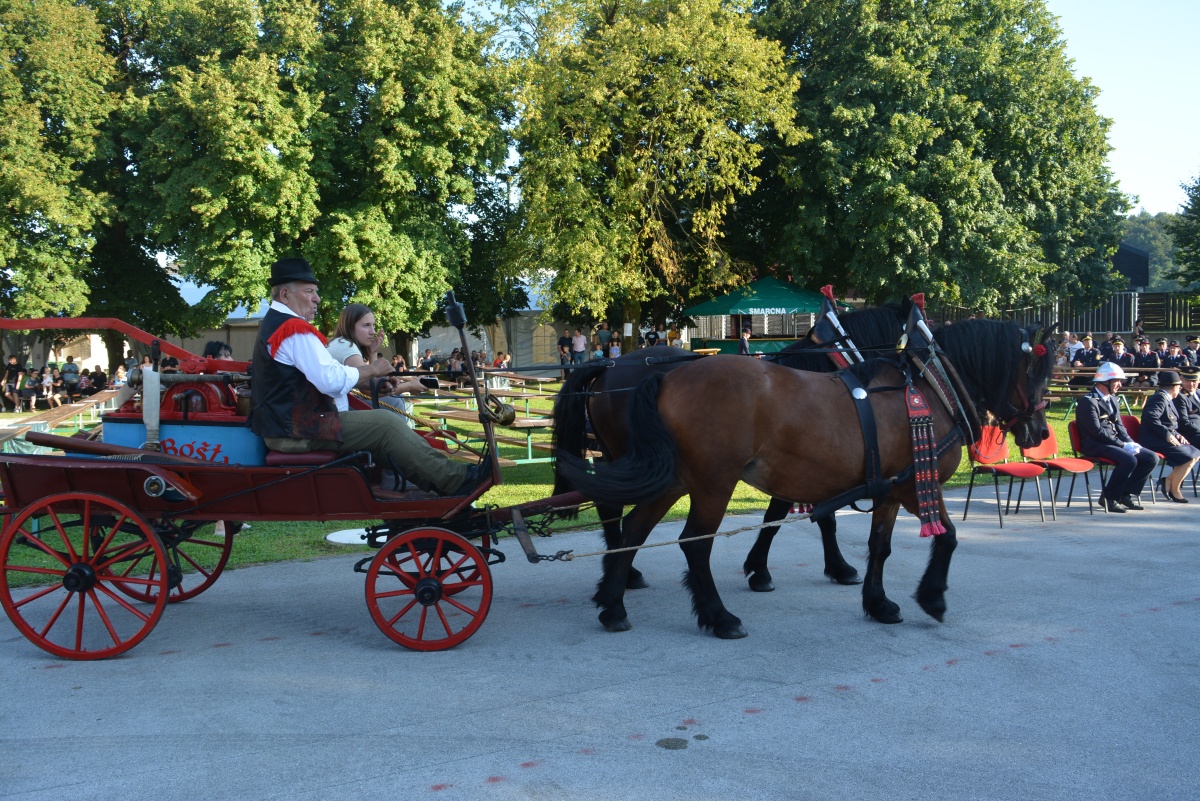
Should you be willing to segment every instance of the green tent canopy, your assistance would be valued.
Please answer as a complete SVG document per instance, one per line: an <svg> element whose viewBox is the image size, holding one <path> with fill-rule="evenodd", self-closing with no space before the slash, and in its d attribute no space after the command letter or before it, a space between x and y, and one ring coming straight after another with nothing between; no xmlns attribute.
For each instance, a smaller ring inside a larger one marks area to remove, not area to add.
<svg viewBox="0 0 1200 801"><path fill-rule="evenodd" d="M772 277L760 279L737 289L724 296L712 299L684 311L688 317L726 315L763 315L804 313L815 314L820 312L824 298L821 294ZM837 303L839 308L851 309L847 304Z"/></svg>

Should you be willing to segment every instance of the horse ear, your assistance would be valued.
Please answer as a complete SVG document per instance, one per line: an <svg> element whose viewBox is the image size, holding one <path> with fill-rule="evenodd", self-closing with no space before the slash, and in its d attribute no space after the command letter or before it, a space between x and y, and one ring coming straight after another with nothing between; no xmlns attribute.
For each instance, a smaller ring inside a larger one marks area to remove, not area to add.
<svg viewBox="0 0 1200 801"><path fill-rule="evenodd" d="M1060 322L1056 321L1044 332L1048 336L1052 335L1058 332L1060 328Z"/></svg>

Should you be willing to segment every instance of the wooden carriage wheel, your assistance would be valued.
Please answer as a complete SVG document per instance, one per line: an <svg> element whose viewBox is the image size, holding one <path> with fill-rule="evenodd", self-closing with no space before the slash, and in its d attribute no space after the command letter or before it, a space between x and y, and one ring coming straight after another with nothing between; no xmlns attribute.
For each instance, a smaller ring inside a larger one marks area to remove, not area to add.
<svg viewBox="0 0 1200 801"><path fill-rule="evenodd" d="M229 559L233 543L233 524L217 521L211 533L200 535L195 534L172 545L164 545L167 553L168 603L175 603L196 597L212 586L223 571ZM113 584L123 593L138 600L149 602L154 600L155 587L139 583L123 583L118 580ZM154 567L142 563L152 558L150 551L145 553L143 559L128 563L121 571L116 571L119 577L126 575L137 575L149 569L149 576L155 576Z"/></svg>
<svg viewBox="0 0 1200 801"><path fill-rule="evenodd" d="M18 513L0 536L0 603L16 627L35 645L57 656L79 660L101 659L127 651L148 636L163 614L168 594L165 551L156 533L142 517L115 499L92 493L59 493L43 499ZM136 585L153 601L136 605L121 595ZM126 570L132 562L141 565L137 570Z"/></svg>
<svg viewBox="0 0 1200 801"><path fill-rule="evenodd" d="M492 594L492 581L486 559L474 545L453 532L438 528L418 528L403 533L385 543L373 559L367 572L366 601L372 618L383 633L396 642L414 650L427 651L446 650L468 639L482 624L489 610Z"/></svg>

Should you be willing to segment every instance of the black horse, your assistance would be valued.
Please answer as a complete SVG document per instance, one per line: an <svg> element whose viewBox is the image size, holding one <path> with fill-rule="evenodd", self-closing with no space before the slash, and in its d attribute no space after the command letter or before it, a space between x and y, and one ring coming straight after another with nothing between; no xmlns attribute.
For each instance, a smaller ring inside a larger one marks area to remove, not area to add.
<svg viewBox="0 0 1200 801"><path fill-rule="evenodd" d="M825 504L862 485L867 452L856 402L841 378L787 369L752 359L713 356L646 380L632 398L629 427L636 432L622 457L592 466L569 453L559 453L559 470L585 496L615 504L636 504L624 523L621 546L639 546L674 502L689 493L692 507L680 543L689 564L685 577L699 625L726 639L746 636L740 620L723 606L710 570L711 535L721 522L736 484L742 481L784 501ZM849 368L864 388L877 425L880 475L893 478L874 494L866 581L863 587L864 612L880 622L900 623L899 606L884 593L882 576L896 516L901 506L945 527L933 540L930 560L915 597L922 609L939 621L944 617L946 581L956 530L940 499L922 508L915 471L907 385L910 381L927 399L934 438L943 445L926 478L943 482L953 474L963 455L959 419L939 404L927 378L899 357L884 357ZM1044 330L995 321L973 320L939 329L935 338L961 379L963 402L972 404L981 419L987 412L1000 421L1021 447L1037 446L1048 434L1042 400L1053 367L1052 344ZM623 597L634 551L605 555L603 576L595 597L603 624L612 631L629 628Z"/></svg>
<svg viewBox="0 0 1200 801"><path fill-rule="evenodd" d="M650 348L627 353L614 361L574 370L563 384L554 407L554 433L556 452L582 456L588 444L588 423L604 457L610 460L625 454L628 444L628 409L633 390L650 375L669 372L705 357L678 349ZM840 320L845 332L867 358L880 351L893 351L902 331L911 303L907 300L903 305L893 304L841 314ZM792 369L823 373L834 372L838 367L830 357L828 346L814 340L811 331L808 337L764 359ZM850 585L861 583L857 570L844 559L836 540L836 522L832 513L814 519L820 529L824 558L824 574L837 584ZM779 526L762 527L743 565L750 589L764 593L774 589L773 578L768 568L768 553ZM595 506L602 521L606 545L612 549L622 540L620 519L624 507L598 499ZM764 524L785 519L792 506L790 501L772 497L764 515ZM630 567L628 589L638 589L647 586L641 573ZM556 466L554 495L573 488Z"/></svg>

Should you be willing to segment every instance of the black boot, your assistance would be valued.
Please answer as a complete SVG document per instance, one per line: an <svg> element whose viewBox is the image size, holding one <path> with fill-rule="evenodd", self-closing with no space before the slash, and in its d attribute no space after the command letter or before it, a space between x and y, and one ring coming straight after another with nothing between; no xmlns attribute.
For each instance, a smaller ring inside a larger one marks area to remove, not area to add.
<svg viewBox="0 0 1200 801"><path fill-rule="evenodd" d="M1127 509L1114 498L1102 498L1102 505L1107 512L1114 513L1126 513Z"/></svg>

